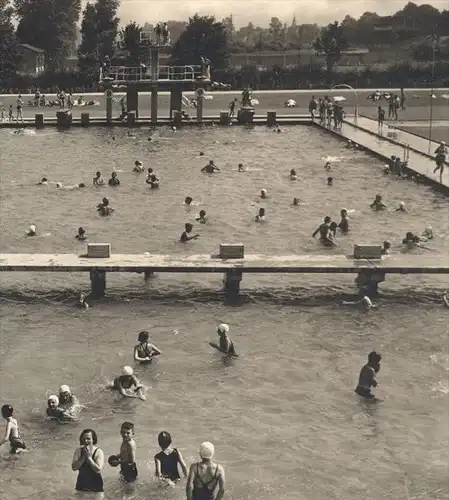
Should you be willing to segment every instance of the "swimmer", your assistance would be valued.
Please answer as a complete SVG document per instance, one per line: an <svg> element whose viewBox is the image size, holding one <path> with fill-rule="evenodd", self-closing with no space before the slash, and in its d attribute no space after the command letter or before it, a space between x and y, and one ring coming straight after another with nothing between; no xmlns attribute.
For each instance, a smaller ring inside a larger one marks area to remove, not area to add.
<svg viewBox="0 0 449 500"><path fill-rule="evenodd" d="M204 156L204 152L202 151L200 151L199 154L199 156Z"/></svg>
<svg viewBox="0 0 449 500"><path fill-rule="evenodd" d="M420 237L415 235L411 232L407 232L405 237L402 241L403 246L404 245L408 247L407 248L411 249L415 247L419 247L419 244L421 240Z"/></svg>
<svg viewBox="0 0 449 500"><path fill-rule="evenodd" d="M290 175L290 180L297 180L297 176L296 171L295 169L291 169L290 172L289 177Z"/></svg>
<svg viewBox="0 0 449 500"><path fill-rule="evenodd" d="M45 177L43 177L40 182L37 183L37 185L48 185L48 179Z"/></svg>
<svg viewBox="0 0 449 500"><path fill-rule="evenodd" d="M7 421L6 426L5 433L3 438L0 442L0 446L1 446L9 441L10 445L10 452L13 454L17 454L26 449L26 445L20 435L19 429L19 425L17 421L13 416L13 407L6 404L2 406L1 411L2 417Z"/></svg>
<svg viewBox="0 0 449 500"><path fill-rule="evenodd" d="M199 234L191 234L193 229L193 225L190 223L186 223L185 225L185 229L180 238L180 242L185 243L188 241L199 238Z"/></svg>
<svg viewBox="0 0 449 500"><path fill-rule="evenodd" d="M135 165L133 169L133 172L144 172L144 168L142 162L138 160L136 160L135 163Z"/></svg>
<svg viewBox="0 0 449 500"><path fill-rule="evenodd" d="M208 165L207 165L201 169L201 172L212 173L213 173L216 171L220 171L220 169L215 165L213 160L210 160Z"/></svg>
<svg viewBox="0 0 449 500"><path fill-rule="evenodd" d="M48 408L47 406L46 413L47 417L52 420L62 421L73 420L73 417L66 411L59 407L59 398L55 395L50 395L47 402Z"/></svg>
<svg viewBox="0 0 449 500"><path fill-rule="evenodd" d="M190 206L192 204L193 198L189 196L185 198L184 203L185 205Z"/></svg>
<svg viewBox="0 0 449 500"><path fill-rule="evenodd" d="M75 237L78 241L84 241L88 240L85 229L83 227L79 227L78 232Z"/></svg>
<svg viewBox="0 0 449 500"><path fill-rule="evenodd" d="M107 198L103 198L103 202L98 205L97 206L97 210L101 216L107 216L111 215L114 211L114 209L113 208L109 206L109 201Z"/></svg>
<svg viewBox="0 0 449 500"><path fill-rule="evenodd" d="M449 296L449 291L444 293L443 294L443 301L445 305L445 306L449 308L449 299L448 294Z"/></svg>
<svg viewBox="0 0 449 500"><path fill-rule="evenodd" d="M217 333L219 337L219 347L221 351L227 354L232 355L236 354L233 342L228 335L230 329L227 324L220 324L217 328Z"/></svg>
<svg viewBox="0 0 449 500"><path fill-rule="evenodd" d="M327 184L328 186L332 186L333 184L333 179L331 176L327 178Z"/></svg>
<svg viewBox="0 0 449 500"><path fill-rule="evenodd" d="M153 361L153 357L160 355L161 351L154 345L148 342L149 338L149 331L141 331L138 336L138 340L139 344L134 347L134 353L133 357L136 362L145 363L149 363Z"/></svg>
<svg viewBox="0 0 449 500"><path fill-rule="evenodd" d="M353 146L353 144L351 140L348 140L348 141L345 147L347 148L345 149L351 149Z"/></svg>
<svg viewBox="0 0 449 500"><path fill-rule="evenodd" d="M255 217L255 222L264 222L265 220L265 210L264 208L260 208L258 213Z"/></svg>
<svg viewBox="0 0 449 500"><path fill-rule="evenodd" d="M340 213L341 219L340 224L339 222L338 227L341 231L341 232L345 234L349 232L349 224L348 213L346 209L341 209Z"/></svg>
<svg viewBox="0 0 449 500"><path fill-rule="evenodd" d="M118 177L116 172L112 172L111 174L111 178L108 180L108 184L110 187L114 187L120 185L120 181Z"/></svg>
<svg viewBox="0 0 449 500"><path fill-rule="evenodd" d="M421 241L426 241L430 240L434 238L433 230L431 226L428 226L423 232L421 236Z"/></svg>
<svg viewBox="0 0 449 500"><path fill-rule="evenodd" d="M388 241L384 241L383 244L381 252L382 255L388 255L391 247L391 243Z"/></svg>
<svg viewBox="0 0 449 500"><path fill-rule="evenodd" d="M201 210L199 213L199 218L198 216L195 220L200 223L203 224L207 223L208 219L206 216L206 212L205 210Z"/></svg>
<svg viewBox="0 0 449 500"><path fill-rule="evenodd" d="M336 232L338 227L338 224L334 221L330 223L329 229L330 233L335 237L336 236Z"/></svg>
<svg viewBox="0 0 449 500"><path fill-rule="evenodd" d="M201 462L193 463L190 467L187 482L186 490L187 496L187 500L220 500L224 497L226 484L224 470L222 466L211 461L214 454L214 445L209 442L203 442L200 447L199 453L201 458ZM214 494L218 486L218 491L216 495Z"/></svg>
<svg viewBox="0 0 449 500"><path fill-rule="evenodd" d="M295 197L294 196L293 203L291 203L295 206L299 206L300 202L299 198Z"/></svg>
<svg viewBox="0 0 449 500"><path fill-rule="evenodd" d="M375 397L372 391L372 387L377 387L376 373L378 373L380 369L380 362L382 358L377 352L373 351L368 356L368 363L362 367L359 377L359 381L355 391L359 395L368 399L374 399Z"/></svg>
<svg viewBox="0 0 449 500"><path fill-rule="evenodd" d="M370 207L375 209L377 211L383 210L387 208L387 206L383 203L382 198L383 197L379 194L377 194L374 200L370 206Z"/></svg>
<svg viewBox="0 0 449 500"><path fill-rule="evenodd" d="M154 174L150 174L146 180L146 183L149 184L151 189L155 189L159 188L159 184L160 182L156 175Z"/></svg>
<svg viewBox="0 0 449 500"><path fill-rule="evenodd" d="M143 387L135 376L132 368L128 366L124 366L122 371L122 375L115 378L112 385L112 389L118 391L122 396L132 398L139 398L142 400L146 400L146 397L143 393Z"/></svg>
<svg viewBox="0 0 449 500"><path fill-rule="evenodd" d="M87 302L87 297L85 293L83 292L81 292L78 299L77 306L78 308L87 310L89 308L89 304Z"/></svg>
<svg viewBox="0 0 449 500"><path fill-rule="evenodd" d="M34 225L30 225L29 228L28 232L26 232L26 236L35 236L37 235L36 226Z"/></svg>
<svg viewBox="0 0 449 500"><path fill-rule="evenodd" d="M156 477L166 481L175 482L181 479L178 468L178 463L181 468L184 476L187 477L188 472L187 467L180 451L176 448L171 448L172 440L170 433L164 431L158 434L158 443L162 451L158 453L154 456L155 464L155 475Z"/></svg>
<svg viewBox="0 0 449 500"><path fill-rule="evenodd" d="M328 163L327 161L324 167L325 170L330 171L331 169L331 164L328 160Z"/></svg>
<svg viewBox="0 0 449 500"><path fill-rule="evenodd" d="M72 392L68 385L61 385L59 389L59 407L68 413L70 413L78 407L80 406L79 402L76 396Z"/></svg>
<svg viewBox="0 0 449 500"><path fill-rule="evenodd" d="M122 442L119 454L115 456L118 460L114 463L120 466L120 476L123 482L130 483L136 481L138 474L136 463L136 443L134 439L134 424L131 422L123 422L120 429L120 434L122 438Z"/></svg>
<svg viewBox="0 0 449 500"><path fill-rule="evenodd" d="M261 192L260 196L262 199L266 199L267 197L267 191L266 189L262 189Z"/></svg>
<svg viewBox="0 0 449 500"><path fill-rule="evenodd" d="M390 171L390 166L388 165L384 165L383 170L383 172L385 175L389 175L391 170Z"/></svg>
<svg viewBox="0 0 449 500"><path fill-rule="evenodd" d="M359 300L357 301L344 301L343 300L342 305L362 305L367 309L375 308L376 307L372 302L370 298L366 295Z"/></svg>
<svg viewBox="0 0 449 500"><path fill-rule="evenodd" d="M326 246L336 246L336 244L333 240L333 236L330 230L331 218L332 217L326 216L323 223L316 229L312 235L313 239L319 232L320 236L320 241Z"/></svg>
<svg viewBox="0 0 449 500"><path fill-rule="evenodd" d="M105 182L102 176L100 171L98 171L97 170L96 175L93 179L93 185L97 186L101 186L105 185Z"/></svg>
<svg viewBox="0 0 449 500"><path fill-rule="evenodd" d="M241 164L238 164L238 172L245 172L245 170L243 164L239 163Z"/></svg>
<svg viewBox="0 0 449 500"><path fill-rule="evenodd" d="M63 184L61 182L57 182L56 184L56 188L58 189L63 187Z"/></svg>
<svg viewBox="0 0 449 500"><path fill-rule="evenodd" d="M399 206L396 210L396 212L400 211L401 212L407 212L407 209L404 202L402 200L399 204Z"/></svg>

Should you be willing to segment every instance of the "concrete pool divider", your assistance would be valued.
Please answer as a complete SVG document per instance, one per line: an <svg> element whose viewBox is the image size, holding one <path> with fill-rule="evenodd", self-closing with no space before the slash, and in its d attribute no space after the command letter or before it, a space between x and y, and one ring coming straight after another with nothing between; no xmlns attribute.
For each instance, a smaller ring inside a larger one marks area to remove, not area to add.
<svg viewBox="0 0 449 500"><path fill-rule="evenodd" d="M180 113L174 113L174 119L158 117L157 123L152 122L151 117L136 117L135 112L129 112L125 119L115 118L109 119L105 117L92 116L87 112L83 112L80 117L74 118L70 112L58 110L55 117L47 117L42 113L36 113L34 118L25 118L21 121L4 122L0 122L0 129L21 129L27 127L43 128L47 126L63 129L68 129L72 127L88 127L92 126L109 127L119 127L138 128L144 126L163 126L174 125L178 127L185 126L222 125L222 126L237 125L260 125L265 126L288 125L310 125L312 121L309 114L293 115L277 115L276 111L267 111L265 115L252 115L250 119L244 120L230 119L228 111L221 111L217 116L202 116L200 121L193 117L190 119L183 119Z"/></svg>
<svg viewBox="0 0 449 500"><path fill-rule="evenodd" d="M386 274L449 274L449 261L446 255L435 253L424 255L401 254L391 255L382 255L382 247L377 244L356 244L352 255L325 253L309 255L280 255L246 254L244 244L221 244L217 254L179 255L160 255L147 252L140 254L113 254L109 243L88 243L86 254L0 254L0 272L89 272L91 284L91 296L102 297L106 292L106 272L143 273L147 279L155 273L217 273L224 274L223 282L225 295L231 298L239 294L243 273L269 274L357 274L356 283L359 288L363 288L365 294L376 294L379 284L385 281Z"/></svg>
<svg viewBox="0 0 449 500"><path fill-rule="evenodd" d="M313 125L322 130L333 135L341 140L350 141L355 145L359 146L361 150L367 152L381 160L385 163L389 163L392 155L398 156L399 151L408 154L408 163L404 170L406 172L418 182L426 183L445 194L449 194L449 174L446 169L444 173L442 182L432 176L436 165L431 156L420 153L409 148L403 143L396 142L378 134L374 134L359 126L355 126L351 121L344 121L345 128L339 130L335 130L318 121L314 121Z"/></svg>

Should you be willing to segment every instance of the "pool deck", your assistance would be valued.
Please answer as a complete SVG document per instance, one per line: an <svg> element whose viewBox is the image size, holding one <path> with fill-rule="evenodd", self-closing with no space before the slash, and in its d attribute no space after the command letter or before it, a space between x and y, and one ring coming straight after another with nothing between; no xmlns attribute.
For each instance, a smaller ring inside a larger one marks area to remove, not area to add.
<svg viewBox="0 0 449 500"><path fill-rule="evenodd" d="M178 273L184 272L201 273L226 273L233 270L249 273L304 273L323 274L327 273L344 274L357 273L364 271L378 271L391 274L449 274L449 255L427 252L424 254L401 254L384 256L381 260L359 259L339 254L271 256L265 255L248 255L243 259L226 260L213 255L194 255L186 256L134 254L112 254L110 258L89 258L85 256L73 254L0 254L0 272L82 272L96 270L108 272L141 272L148 271Z"/></svg>
<svg viewBox="0 0 449 500"><path fill-rule="evenodd" d="M408 162L407 169L425 178L432 184L449 193L449 168L445 167L441 182L439 173L434 174L433 172L436 166L433 155L428 155L428 141L411 134L404 132L400 132L403 141L386 137L387 129L387 125L384 124L384 135L377 134L377 122L368 118L358 116L356 124L353 117L349 117L345 119L341 130L335 130L315 121L314 125L335 135L343 139L351 141L361 146L386 162L394 155L401 158L407 149L409 157ZM434 143L432 146L432 153L439 143Z"/></svg>

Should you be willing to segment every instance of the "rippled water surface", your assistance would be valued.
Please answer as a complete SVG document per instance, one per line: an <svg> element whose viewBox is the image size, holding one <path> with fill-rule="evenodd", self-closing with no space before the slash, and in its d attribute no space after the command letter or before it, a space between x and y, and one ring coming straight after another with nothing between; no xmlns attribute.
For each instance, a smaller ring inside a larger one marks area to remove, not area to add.
<svg viewBox="0 0 449 500"><path fill-rule="evenodd" d="M226 466L229 498L270 500L373 499L446 499L448 494L449 428L449 336L448 309L442 308L440 297L448 276L412 277L387 277L377 309L368 313L338 305L342 297L355 293L352 276L244 276L241 302L225 305L220 293L221 277L212 275L160 275L145 283L140 275L116 274L107 277L110 298L81 313L73 307L77 291L89 288L86 274L43 274L6 273L1 276L0 400L14 405L30 453L10 458L6 452L0 460L0 498L74 498L75 476L69 465L82 428L94 427L106 456L119 451L119 425L127 419L135 422L140 478L134 499L183 499L185 486L162 490L151 479L158 432L169 429L189 464L196 459L199 442L210 439L216 445L216 460ZM419 232L431 224L439 235L429 246L439 260L448 254L449 200L426 187L385 177L380 163L364 154L346 150L340 142L314 129L303 127L286 128L281 135L262 128L159 131L151 143L143 129L128 137L126 131L95 130L60 133L50 130L20 137L1 131L1 252L43 253L84 251L74 238L78 226L85 226L91 241L110 241L114 252L184 254L213 253L221 242L243 242L248 253L286 254L326 252L309 236L326 214L338 219L340 208L350 209L351 234L339 238L336 253L349 253L354 242L375 243L389 238L395 247L407 230ZM131 358L137 332L145 327L164 354L150 367L136 367L137 375L150 387L147 402L120 399L103 387ZM43 421L46 397L66 382L86 406L78 424L57 425ZM377 393L384 401L373 406L361 402L353 392L361 365L372 348L384 355ZM228 322L241 359L226 363L207 346L219 322ZM210 217L210 223L196 228L201 238L184 246L176 243L186 221L192 221L203 207ZM161 189L152 192L144 182L145 175L131 173L135 158L156 169L161 179ZM113 500L123 497L116 470L106 465L104 472L106 497ZM116 168L122 183L118 189L90 187L96 169L106 177ZM75 192L34 185L43 176L66 185L84 181L89 187ZM116 211L108 220L97 216L95 206L107 195ZM383 213L372 213L368 204L380 192L391 209ZM223 171L210 177L198 171L211 158ZM327 186L324 158L332 155L334 186ZM252 221L261 206L267 209L267 222L260 226ZM41 236L26 239L23 231L35 223ZM393 211L401 200L410 208L407 215ZM199 205L187 208L182 201L190 194ZM297 168L298 181L289 181L288 171ZM258 195L264 187L270 196L262 202ZM238 162L249 168L246 173L237 173ZM300 207L291 206L295 195L300 199Z"/></svg>

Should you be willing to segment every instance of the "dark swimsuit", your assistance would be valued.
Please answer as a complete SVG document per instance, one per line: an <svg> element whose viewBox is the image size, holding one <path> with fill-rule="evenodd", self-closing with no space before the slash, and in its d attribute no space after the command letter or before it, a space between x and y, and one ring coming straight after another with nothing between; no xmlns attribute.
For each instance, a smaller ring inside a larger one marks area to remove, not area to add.
<svg viewBox="0 0 449 500"><path fill-rule="evenodd" d="M162 451L155 455L155 459L159 460L161 464L161 476L170 480L175 481L180 479L179 471L178 470L179 456L178 452L175 447L172 452L168 455Z"/></svg>
<svg viewBox="0 0 449 500"><path fill-rule="evenodd" d="M197 475L196 479L201 483L199 486L195 485L193 489L193 493L192 500L214 500L215 496L214 491L216 486L216 482L213 489L208 488L217 478L218 468L218 464L214 475L210 481L204 482L201 478L199 474L199 464L197 464Z"/></svg>
<svg viewBox="0 0 449 500"><path fill-rule="evenodd" d="M9 440L11 447L11 452L15 454L18 449L26 449L26 446L19 434L19 435L15 437L9 436Z"/></svg>
<svg viewBox="0 0 449 500"><path fill-rule="evenodd" d="M122 463L120 464L121 472L120 471L123 481L128 482L133 482L137 479L138 473L137 467L135 462L131 463Z"/></svg>
<svg viewBox="0 0 449 500"><path fill-rule="evenodd" d="M88 463L84 461L79 470L75 489L78 491L93 492L104 492L103 479L100 473L96 473ZM96 448L92 456L93 460L95 456L98 448Z"/></svg>
<svg viewBox="0 0 449 500"><path fill-rule="evenodd" d="M138 344L135 349L136 349L139 358L147 358L147 357L151 358L152 354L152 349L148 347L148 344ZM140 361L140 363L148 363L152 361L152 358L148 360Z"/></svg>

